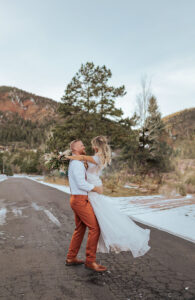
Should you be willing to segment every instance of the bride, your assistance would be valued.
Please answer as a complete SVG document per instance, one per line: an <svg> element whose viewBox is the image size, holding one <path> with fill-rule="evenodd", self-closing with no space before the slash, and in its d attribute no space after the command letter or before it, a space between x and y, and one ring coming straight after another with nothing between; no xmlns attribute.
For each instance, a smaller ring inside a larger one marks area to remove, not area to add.
<svg viewBox="0 0 195 300"><path fill-rule="evenodd" d="M97 252L109 253L111 251L118 253L121 251L131 251L133 256L136 257L144 255L150 248L148 244L150 234L150 230L141 228L128 216L123 213L114 201L115 200L95 192L89 192L88 197L92 206L100 227L100 236L97 248ZM97 136L91 140L92 147L95 152L93 156L82 155L66 156L68 159L85 161L88 165L87 174L87 181L96 186L103 185L100 176L104 168L111 163L111 150L109 145L105 136Z"/></svg>

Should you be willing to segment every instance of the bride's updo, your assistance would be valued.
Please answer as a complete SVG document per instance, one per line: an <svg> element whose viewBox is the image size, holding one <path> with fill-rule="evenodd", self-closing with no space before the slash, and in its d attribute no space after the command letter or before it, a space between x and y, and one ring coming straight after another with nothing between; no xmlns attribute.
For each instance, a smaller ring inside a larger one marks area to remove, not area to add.
<svg viewBox="0 0 195 300"><path fill-rule="evenodd" d="M111 163L111 149L109 145L108 146L108 141L106 137L104 136L98 136L94 138L93 138L91 142L92 146L96 150L101 162L102 166L106 166Z"/></svg>

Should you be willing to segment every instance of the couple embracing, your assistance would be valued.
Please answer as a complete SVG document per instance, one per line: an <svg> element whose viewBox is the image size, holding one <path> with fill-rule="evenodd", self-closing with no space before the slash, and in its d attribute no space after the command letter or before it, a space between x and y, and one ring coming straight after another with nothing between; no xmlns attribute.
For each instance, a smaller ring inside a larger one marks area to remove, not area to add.
<svg viewBox="0 0 195 300"><path fill-rule="evenodd" d="M142 228L135 224L133 220L128 216L124 214L112 199L103 195L103 188L100 176L102 171L107 165L111 163L111 150L109 145L105 136L96 136L91 142L94 152L94 156L87 156L85 152L85 148L81 140L75 140L69 145L73 156L64 156L70 160L68 173L70 189L71 193L70 202L71 207L74 213L76 226L71 240L66 259L66 265L74 265L85 264L85 267L101 273L106 270L106 267L101 265L96 262L96 252L101 252L106 253L113 252L117 253L121 251L130 251L135 258L144 254L151 248L148 244L150 234L150 230ZM87 227L89 228L86 249L86 261L77 258L78 253Z"/></svg>

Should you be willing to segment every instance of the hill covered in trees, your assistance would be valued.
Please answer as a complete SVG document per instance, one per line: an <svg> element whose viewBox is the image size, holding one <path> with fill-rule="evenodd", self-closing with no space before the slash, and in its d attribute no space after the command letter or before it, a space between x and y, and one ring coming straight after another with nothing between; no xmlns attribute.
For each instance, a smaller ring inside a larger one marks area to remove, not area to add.
<svg viewBox="0 0 195 300"><path fill-rule="evenodd" d="M168 137L167 141L172 148L177 152L177 154L183 158L190 158L195 159L195 108L190 108L180 111L176 112L167 116L166 116L162 119L165 125L166 130L168 133Z"/></svg>
<svg viewBox="0 0 195 300"><path fill-rule="evenodd" d="M37 148L41 146L43 149L50 130L56 123L59 117L57 110L59 105L56 101L29 93L15 87L1 86L0 89L0 145L5 147L6 146L14 148L19 148L28 149Z"/></svg>
<svg viewBox="0 0 195 300"><path fill-rule="evenodd" d="M167 116L163 117L162 119L166 126L166 130L168 131L170 136L175 138L173 140L178 138L181 139L186 139L186 137L190 139L194 135L195 131L195 107L176 112Z"/></svg>

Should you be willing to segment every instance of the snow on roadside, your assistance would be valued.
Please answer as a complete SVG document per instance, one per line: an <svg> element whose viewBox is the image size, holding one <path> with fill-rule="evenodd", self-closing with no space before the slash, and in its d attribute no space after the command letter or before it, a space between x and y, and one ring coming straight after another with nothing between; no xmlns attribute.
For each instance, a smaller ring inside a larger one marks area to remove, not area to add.
<svg viewBox="0 0 195 300"><path fill-rule="evenodd" d="M53 187L57 189L66 193L70 194L70 188L67 186L63 185L53 184L46 182L43 181L44 177L45 176L31 176L23 174L14 174L13 178L14 177L23 178L27 178L35 181L42 184L47 185L51 187Z"/></svg>
<svg viewBox="0 0 195 300"><path fill-rule="evenodd" d="M49 183L42 181L36 181L39 182L42 184L47 185L49 186L57 189L68 194L70 194L70 190L69 186L54 184Z"/></svg>
<svg viewBox="0 0 195 300"><path fill-rule="evenodd" d="M118 203L120 207L124 206L123 212L131 217L135 220L146 225L165 231L195 243L195 204L188 204L188 201L194 197L192 195L188 195L184 197L166 198L162 195L149 195L145 196L118 197L113 197L103 196L108 198L116 204ZM70 194L70 190L68 186L47 183L42 180L37 181L37 179L42 179L44 176L39 176L33 177L25 175L26 176L22 176L36 181L42 184L50 186L66 193ZM177 201L178 207L170 206ZM165 204L169 205L168 209L162 209Z"/></svg>
<svg viewBox="0 0 195 300"><path fill-rule="evenodd" d="M0 182L1 182L7 179L7 176L3 174L0 174Z"/></svg>
<svg viewBox="0 0 195 300"><path fill-rule="evenodd" d="M44 179L44 176L40 175L34 175L20 174L15 174L11 177L22 178L28 178L34 180L40 179Z"/></svg>
<svg viewBox="0 0 195 300"><path fill-rule="evenodd" d="M140 214L135 214L137 213L132 214L132 218L135 220L150 226L155 227L159 229L170 233L195 243L195 204L193 205L188 205L164 210L154 211L144 213ZM130 212L129 215L131 214Z"/></svg>

